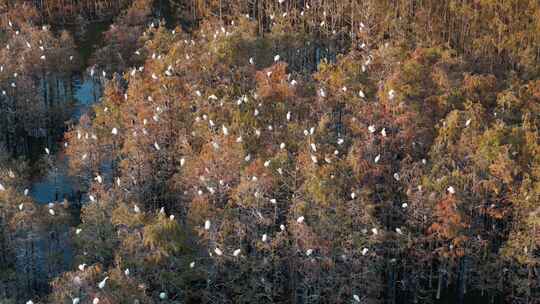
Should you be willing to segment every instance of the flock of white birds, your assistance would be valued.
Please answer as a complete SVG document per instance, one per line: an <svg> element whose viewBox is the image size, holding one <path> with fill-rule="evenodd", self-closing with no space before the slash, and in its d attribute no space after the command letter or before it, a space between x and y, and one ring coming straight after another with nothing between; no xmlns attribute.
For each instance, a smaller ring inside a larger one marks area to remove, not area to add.
<svg viewBox="0 0 540 304"><path fill-rule="evenodd" d="M312 153L311 158L312 162L316 164L320 161L316 154L318 148L315 142L311 142L308 147ZM98 139L95 134L88 135L88 133L83 136L83 132L77 131L77 140ZM110 278L107 276L97 283L97 287L101 290L105 289L107 281ZM50 203L48 206L48 213L52 216L56 216L55 203ZM144 67L132 68L130 75L133 76L144 71ZM203 226L204 230L209 231L212 227L212 223L210 219L206 219ZM164 72L165 76L169 77L173 76L174 68L170 65ZM222 125L221 130L224 136L229 136L231 132L226 125ZM157 107L156 112L152 119L157 122L163 109ZM216 246L212 252L218 257L224 254L223 250ZM204 114L202 120L208 120L209 128L215 128L215 123ZM377 126L373 124L368 126L368 133L373 134L378 130ZM232 257L239 257L242 253L241 248L237 248L232 251ZM247 96L241 96L236 103L239 105L248 102ZM121 131L118 127L113 127L110 132L114 136L118 136ZM309 136L313 135L315 131L315 126L308 130L304 130L304 135ZM305 216L299 216L296 220L297 224L301 225L305 223ZM321 98L325 98L327 94L324 88L320 88L318 94ZM93 179L101 185L103 182L103 178L99 173ZM143 127L147 125L148 120L144 118L143 122L142 133L147 136L148 131ZM166 300L168 297L166 292L160 292L158 297L162 300ZM388 93L389 99L394 99L397 93L392 89ZM78 271L84 272L87 265L83 263L77 266ZM156 140L153 144L155 151L160 151L162 148ZM387 129L381 128L379 133L384 137L388 136ZM151 58L154 60L162 60L162 55L152 54ZM270 236L266 233L261 236L262 242L267 242ZM289 111L286 115L286 121L292 121L293 114ZM97 74L95 67L91 67L89 74L93 77ZM305 253L308 257L313 255L314 249L309 248ZM379 154L374 157L374 163L379 163L381 160L381 155ZM446 191L451 194L455 193L454 186L449 186ZM361 302L361 297L354 293L353 300L356 302ZM78 296L72 299L72 304L78 304L81 300ZM277 53L274 57L274 62L278 62L283 58ZM379 235L378 228L371 228L372 235ZM285 143L281 142L278 147L283 151L287 148ZM132 209L136 213L140 213L141 209L135 204ZM362 255L367 255L370 250L366 247L361 250ZM159 75L152 73L151 78L156 81L160 79ZM370 62L371 58L362 66L362 70L365 71ZM361 98L367 97L364 92L360 90L357 95ZM341 146L344 142L344 138L337 138L337 144ZM400 175L396 172L393 176L396 181L400 181ZM216 142L212 142L213 147L217 150L221 146ZM272 160L268 160L264 162L264 167L269 167ZM93 304L98 304L100 299L96 296L92 301ZM358 195L353 191L349 196L354 200ZM219 100L215 95L210 95L207 99L214 100ZM258 138L262 132L257 128L254 132ZM89 198L91 202L95 202L96 198L90 193ZM249 58L249 65L255 65L255 59ZM6 191L4 185L0 182L0 192ZM194 92L199 98L204 95L198 90ZM260 110L256 109L253 114L256 118L260 113ZM185 165L186 160L183 157L180 162L181 167ZM88 154L84 153L81 157L83 161L88 158ZM45 154L50 155L51 153L50 148L45 148ZM284 224L280 224L280 230L284 232L286 228ZM396 231L399 235L403 233L402 229L396 227ZM120 186L121 181L118 176L115 180L117 185ZM193 261L189 265L190 268L194 268L197 262ZM245 158L246 162L251 160L251 155L247 154ZM331 159L325 156L324 161L331 164ZM130 269L125 269L124 274L130 276ZM81 233L82 229L76 228L76 236ZM235 142L242 142L243 138L240 135ZM18 208L21 212L25 207L21 203ZM223 28L220 30L228 36L230 34ZM26 44L28 48L32 48L32 44L27 41ZM294 86L298 83L293 79L290 84ZM24 195L29 195L29 190L25 188ZM45 51L44 45L39 45L40 50ZM207 190L212 193L215 191L209 186ZM216 31L214 38L220 35L220 31ZM272 198L270 203L277 204L276 200ZM46 55L41 55L41 60L46 60ZM408 208L407 203L403 203L402 208ZM25 304L33 304L33 300L29 300ZM469 126L471 119L466 121L466 126ZM170 220L174 220L174 215L169 215ZM201 195L204 191L198 190L197 194ZM106 77L107 73L102 71L102 76ZM339 155L339 151L335 149L334 154ZM268 126L269 131L273 130L273 126ZM199 122L201 118L197 117L195 122ZM343 87L342 90L347 92L347 87ZM141 51L136 51L135 54L140 55ZM69 56L69 61L73 60L73 56ZM278 0L281 5L285 0ZM8 26L13 27L13 25L10 21ZM19 36L19 30L14 33ZM10 171L10 176L14 176L12 171ZM148 97L149 101L152 101L152 97ZM190 54L185 57L190 59ZM269 71L267 76L272 76ZM11 86L17 86L13 82ZM134 136L138 136L135 130ZM163 207L160 212L164 213ZM190 44L195 44L192 40ZM256 176L252 178L256 181ZM278 171L282 173L281 168ZM154 27L153 23L150 27ZM48 29L44 26L44 30ZM0 70L4 70L2 66Z"/></svg>

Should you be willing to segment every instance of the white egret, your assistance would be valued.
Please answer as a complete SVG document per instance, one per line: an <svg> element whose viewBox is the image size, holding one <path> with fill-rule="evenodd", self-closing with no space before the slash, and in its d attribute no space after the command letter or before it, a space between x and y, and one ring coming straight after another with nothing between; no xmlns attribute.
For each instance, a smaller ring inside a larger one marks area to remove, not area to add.
<svg viewBox="0 0 540 304"><path fill-rule="evenodd" d="M103 289L105 287L106 283L109 278L107 275L98 285L99 289Z"/></svg>
<svg viewBox="0 0 540 304"><path fill-rule="evenodd" d="M235 257L239 255L240 255L241 251L241 249L236 249L235 251L234 249L233 256L235 256Z"/></svg>
<svg viewBox="0 0 540 304"><path fill-rule="evenodd" d="M447 191L451 194L455 194L455 190L453 186L449 186L447 189Z"/></svg>
<svg viewBox="0 0 540 304"><path fill-rule="evenodd" d="M298 217L296 221L298 222L296 223L302 224L303 223L305 218L303 217L305 216L302 216Z"/></svg>
<svg viewBox="0 0 540 304"><path fill-rule="evenodd" d="M218 248L216 247L214 251L216 254L216 255L221 256L222 255L222 251Z"/></svg>
<svg viewBox="0 0 540 304"><path fill-rule="evenodd" d="M206 220L204 226L204 228L205 230L209 230L211 226L211 222L210 220Z"/></svg>

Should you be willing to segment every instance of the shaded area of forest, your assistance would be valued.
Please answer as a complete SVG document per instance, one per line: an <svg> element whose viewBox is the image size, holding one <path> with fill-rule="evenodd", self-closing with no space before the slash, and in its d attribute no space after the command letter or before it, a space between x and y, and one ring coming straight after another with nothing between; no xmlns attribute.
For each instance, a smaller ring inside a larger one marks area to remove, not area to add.
<svg viewBox="0 0 540 304"><path fill-rule="evenodd" d="M0 50L0 187L0 302L5 303L392 303L540 303L540 199L539 117L540 3L528 0L456 1L372 0L363 1L283 0L173 0L167 1L47 0L39 1L0 1L0 39L7 47ZM36 171L46 172L58 165L57 151L65 156L65 165L78 195L63 202L37 203L25 192ZM99 82L99 101L73 117L71 77L78 72ZM93 21L110 20L99 40L100 25L83 46L79 34ZM29 162L18 156L35 153L39 149L37 161ZM69 266L64 258L68 247Z"/></svg>

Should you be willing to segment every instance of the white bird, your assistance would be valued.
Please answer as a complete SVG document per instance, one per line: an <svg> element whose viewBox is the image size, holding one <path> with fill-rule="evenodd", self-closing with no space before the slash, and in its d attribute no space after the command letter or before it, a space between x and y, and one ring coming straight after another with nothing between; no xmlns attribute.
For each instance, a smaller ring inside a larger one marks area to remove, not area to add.
<svg viewBox="0 0 540 304"><path fill-rule="evenodd" d="M310 144L311 149L315 152L317 152L317 148L315 144L313 143Z"/></svg>
<svg viewBox="0 0 540 304"><path fill-rule="evenodd" d="M269 166L271 162L271 160L268 160L264 162L264 167L269 167Z"/></svg>
<svg viewBox="0 0 540 304"><path fill-rule="evenodd" d="M167 298L167 294L165 292L161 292L159 295L159 297L161 300L165 300Z"/></svg>
<svg viewBox="0 0 540 304"><path fill-rule="evenodd" d="M99 175L97 175L95 179L100 185L103 181L102 177Z"/></svg>
<svg viewBox="0 0 540 304"><path fill-rule="evenodd" d="M287 112L286 117L287 121L290 121L291 117L291 112L289 112L291 111Z"/></svg>
<svg viewBox="0 0 540 304"><path fill-rule="evenodd" d="M224 125L222 126L223 134L226 136L228 136L229 132L228 133L228 128Z"/></svg>
<svg viewBox="0 0 540 304"><path fill-rule="evenodd" d="M98 299L100 298L95 297L92 302L92 304L98 304L100 300Z"/></svg>
<svg viewBox="0 0 540 304"><path fill-rule="evenodd" d="M159 151L160 150L160 146L159 145L156 141L154 144L154 148Z"/></svg>
<svg viewBox="0 0 540 304"><path fill-rule="evenodd" d="M53 209L49 209L49 214L53 216L55 215L55 211Z"/></svg>
<svg viewBox="0 0 540 304"><path fill-rule="evenodd" d="M35 303L31 300L30 300L25 303L27 304L33 304Z"/></svg>
<svg viewBox="0 0 540 304"><path fill-rule="evenodd" d="M296 221L298 222L296 223L302 224L304 220L304 216L299 216L301 217L298 217Z"/></svg>
<svg viewBox="0 0 540 304"><path fill-rule="evenodd" d="M20 211L22 211L24 206L24 205L22 202L21 205L20 203L18 207Z"/></svg>
<svg viewBox="0 0 540 304"><path fill-rule="evenodd" d="M129 276L130 272L129 268L127 268L126 270L125 268L124 274L127 276Z"/></svg>
<svg viewBox="0 0 540 304"><path fill-rule="evenodd" d="M451 194L455 194L455 190L453 186L449 186L447 189L447 191Z"/></svg>
<svg viewBox="0 0 540 304"><path fill-rule="evenodd" d="M376 131L376 127L374 125L370 125L368 128L368 129L370 133L374 133Z"/></svg>
<svg viewBox="0 0 540 304"><path fill-rule="evenodd" d="M356 193L354 192L351 193L351 198L354 199L356 198Z"/></svg>
<svg viewBox="0 0 540 304"><path fill-rule="evenodd" d="M73 304L79 304L80 303L80 299L77 297L75 298L73 298L72 303Z"/></svg>
<svg viewBox="0 0 540 304"><path fill-rule="evenodd" d="M211 226L211 224L210 220L206 220L204 225L204 229L207 230L209 230Z"/></svg>
<svg viewBox="0 0 540 304"><path fill-rule="evenodd" d="M93 195L89 195L89 199L93 202L95 202L95 197Z"/></svg>
<svg viewBox="0 0 540 304"><path fill-rule="evenodd" d="M407 203L403 203L402 205L402 209L403 207L404 209L408 207L408 204Z"/></svg>
<svg viewBox="0 0 540 304"><path fill-rule="evenodd" d="M241 253L241 249L236 249L235 251L234 249L233 256L237 257L235 256L237 256Z"/></svg>
<svg viewBox="0 0 540 304"><path fill-rule="evenodd" d="M365 98L365 94L361 89L359 92L359 96L362 98Z"/></svg>
<svg viewBox="0 0 540 304"><path fill-rule="evenodd" d="M384 137L388 136L387 135L385 128L384 127L381 131L381 135Z"/></svg>
<svg viewBox="0 0 540 304"><path fill-rule="evenodd" d="M313 253L313 249L309 249L306 251L306 255L309 256Z"/></svg>
<svg viewBox="0 0 540 304"><path fill-rule="evenodd" d="M268 237L267 238L267 234L263 234L262 238L262 242L266 242Z"/></svg>
<svg viewBox="0 0 540 304"><path fill-rule="evenodd" d="M50 154L50 150L47 148L45 148L45 151L48 156Z"/></svg>
<svg viewBox="0 0 540 304"><path fill-rule="evenodd" d="M395 95L395 91L392 89L391 89L388 94L390 100L394 99Z"/></svg>
<svg viewBox="0 0 540 304"><path fill-rule="evenodd" d="M0 183L0 191L5 191L6 190L4 186Z"/></svg>
<svg viewBox="0 0 540 304"><path fill-rule="evenodd" d="M169 217L169 218L171 221L175 219L175 216L171 214Z"/></svg>
<svg viewBox="0 0 540 304"><path fill-rule="evenodd" d="M276 62L280 60L280 55L278 54L279 55L275 55L274 58L274 62Z"/></svg>
<svg viewBox="0 0 540 304"><path fill-rule="evenodd" d="M468 126L470 125L471 121L471 119L469 119L467 120L465 125Z"/></svg>
<svg viewBox="0 0 540 304"><path fill-rule="evenodd" d="M221 256L222 255L222 251L218 248L216 247L214 251L216 254L216 255Z"/></svg>
<svg viewBox="0 0 540 304"><path fill-rule="evenodd" d="M191 267L189 268L194 268L195 264L195 262L191 262L189 266Z"/></svg>
<svg viewBox="0 0 540 304"><path fill-rule="evenodd" d="M367 248L363 248L361 254L362 252L363 257L364 256L368 253L369 249Z"/></svg>
<svg viewBox="0 0 540 304"><path fill-rule="evenodd" d="M107 275L98 285L99 289L103 289L105 287L106 283L106 282L109 278Z"/></svg>
<svg viewBox="0 0 540 304"><path fill-rule="evenodd" d="M378 233L378 232L377 228L372 228L372 230L371 230L374 235L377 235Z"/></svg>
<svg viewBox="0 0 540 304"><path fill-rule="evenodd" d="M280 145L280 149L283 149L281 150L285 149L285 145L286 147L285 143L282 142Z"/></svg>
<svg viewBox="0 0 540 304"><path fill-rule="evenodd" d="M255 59L251 58L250 57L249 62L252 66L254 64L254 60Z"/></svg>
<svg viewBox="0 0 540 304"><path fill-rule="evenodd" d="M338 145L342 145L344 143L344 139L340 138L339 137L337 141Z"/></svg>
<svg viewBox="0 0 540 304"><path fill-rule="evenodd" d="M354 301L359 302L361 301L359 296L355 294L353 296Z"/></svg>
<svg viewBox="0 0 540 304"><path fill-rule="evenodd" d="M118 133L118 132L117 128L113 128L111 132L113 135L117 135Z"/></svg>
<svg viewBox="0 0 540 304"><path fill-rule="evenodd" d="M379 161L381 156L380 155L379 153L375 158L374 161L375 163L379 163L377 162Z"/></svg>
<svg viewBox="0 0 540 304"><path fill-rule="evenodd" d="M398 173L397 172L393 174L394 179L397 181L401 180L400 179L400 177Z"/></svg>
<svg viewBox="0 0 540 304"><path fill-rule="evenodd" d="M183 167L185 163L185 158L181 158L180 161L180 166Z"/></svg>
<svg viewBox="0 0 540 304"><path fill-rule="evenodd" d="M77 228L76 231L76 235L79 235L82 231L82 229L81 228Z"/></svg>
<svg viewBox="0 0 540 304"><path fill-rule="evenodd" d="M86 266L86 264L80 264L79 266L78 264L78 268L80 271L84 271Z"/></svg>
<svg viewBox="0 0 540 304"><path fill-rule="evenodd" d="M135 213L140 213L141 210L140 209L138 206L138 205L135 204L133 209Z"/></svg>
<svg viewBox="0 0 540 304"><path fill-rule="evenodd" d="M285 231L285 225L281 224L280 227L280 229L281 231Z"/></svg>
<svg viewBox="0 0 540 304"><path fill-rule="evenodd" d="M399 234L401 235L402 234L402 230L400 228L396 228L395 231Z"/></svg>
<svg viewBox="0 0 540 304"><path fill-rule="evenodd" d="M317 163L318 163L317 157L315 155L311 155L311 158L312 162L316 164Z"/></svg>

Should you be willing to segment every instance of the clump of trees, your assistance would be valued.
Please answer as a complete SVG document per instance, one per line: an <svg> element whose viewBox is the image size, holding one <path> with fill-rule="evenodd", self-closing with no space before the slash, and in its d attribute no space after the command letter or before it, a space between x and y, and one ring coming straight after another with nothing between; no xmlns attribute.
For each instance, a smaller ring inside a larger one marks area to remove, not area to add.
<svg viewBox="0 0 540 304"><path fill-rule="evenodd" d="M163 22L152 22L151 1L136 1L106 34L105 45L94 55L94 72L105 76L102 98L65 135L70 170L86 193L78 225L71 228L75 252L72 270L53 277L50 294L41 301L52 303L435 303L443 299L458 303L470 302L535 304L540 299L538 173L538 94L536 14L536 1L448 1L268 1L170 1L181 26L167 28ZM17 185L6 182L6 224L17 215L28 216L36 207L17 211L13 203L25 199ZM42 214L45 232L61 220ZM5 272L13 275L14 263L5 262ZM5 236L17 230L5 224Z"/></svg>

